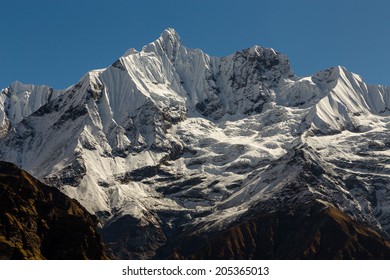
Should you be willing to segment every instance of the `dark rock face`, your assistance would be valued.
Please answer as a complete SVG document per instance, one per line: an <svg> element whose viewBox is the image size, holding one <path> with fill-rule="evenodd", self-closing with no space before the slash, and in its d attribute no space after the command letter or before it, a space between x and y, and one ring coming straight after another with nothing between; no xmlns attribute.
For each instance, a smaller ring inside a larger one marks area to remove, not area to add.
<svg viewBox="0 0 390 280"><path fill-rule="evenodd" d="M43 180L46 184L58 186L69 185L76 187L80 182L85 175L86 173L86 168L84 163L82 159L80 158L76 158L76 160L72 162L73 163L69 165L64 168L58 176L56 175L49 177L43 178Z"/></svg>
<svg viewBox="0 0 390 280"><path fill-rule="evenodd" d="M164 257L178 259L390 259L390 242L384 239L379 233L356 221L335 207L329 207L315 202L310 206L301 206L289 212L281 211L270 213L262 213L246 219L222 231L202 236L189 236L179 243L181 245L169 249L169 255Z"/></svg>
<svg viewBox="0 0 390 280"><path fill-rule="evenodd" d="M86 211L77 201L69 198L56 189L45 185L11 163L0 162L0 259L108 259L96 229L97 219Z"/></svg>
<svg viewBox="0 0 390 280"><path fill-rule="evenodd" d="M114 258L123 259L150 259L154 257L157 249L166 242L166 237L161 227L150 223L144 223L129 215L125 215L114 222L104 227L101 232L105 244L110 251L110 255L114 256Z"/></svg>
<svg viewBox="0 0 390 280"><path fill-rule="evenodd" d="M206 71L205 78L208 85L206 92L206 97L195 104L196 110L204 116L216 120L220 120L225 114L234 115L238 113L242 113L246 115L263 112L265 104L273 99L271 92L283 78L294 76L287 57L273 50L255 46L255 47L237 52L233 56L221 58L218 65L210 64L209 69L215 68L214 71Z"/></svg>

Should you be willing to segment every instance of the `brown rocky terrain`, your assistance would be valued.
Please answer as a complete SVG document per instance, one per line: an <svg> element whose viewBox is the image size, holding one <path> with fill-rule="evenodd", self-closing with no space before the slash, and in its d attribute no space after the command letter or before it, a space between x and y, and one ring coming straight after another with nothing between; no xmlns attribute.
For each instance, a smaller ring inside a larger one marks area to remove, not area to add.
<svg viewBox="0 0 390 280"><path fill-rule="evenodd" d="M326 206L315 201L312 206L298 207L289 212L278 211L266 214L256 214L233 226L222 231L200 237L195 234L188 238L169 249L170 253L169 258L178 259L307 259L390 259L390 242L373 229L356 221L333 206Z"/></svg>
<svg viewBox="0 0 390 280"><path fill-rule="evenodd" d="M47 186L13 164L0 161L0 259L103 259L107 258L100 236L97 231L97 219L86 211L77 201L69 198L55 188Z"/></svg>

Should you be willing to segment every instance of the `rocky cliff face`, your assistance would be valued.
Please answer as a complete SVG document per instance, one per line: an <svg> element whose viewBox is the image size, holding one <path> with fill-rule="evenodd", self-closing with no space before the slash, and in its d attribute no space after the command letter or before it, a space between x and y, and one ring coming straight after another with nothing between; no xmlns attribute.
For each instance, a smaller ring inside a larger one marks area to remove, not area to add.
<svg viewBox="0 0 390 280"><path fill-rule="evenodd" d="M379 243L378 235L387 240L390 233L390 176L388 156L390 145L389 128L390 87L367 85L362 78L338 66L304 77L295 76L286 56L274 50L257 46L223 57L212 57L199 50L185 47L174 29L166 29L158 39L138 51L131 49L107 68L89 72L76 84L61 92L45 87L28 86L16 83L0 92L0 159L15 163L43 181L78 201L90 212L97 216L102 225L102 236L116 258L155 258L171 255L162 252L175 240L184 240L194 232L199 236L211 234L216 238L228 239L228 232L237 230L240 224L247 226L262 225L266 216L277 224L276 217L267 215L274 212L284 217L295 204L311 208L318 200L330 209L342 211L344 221L366 235L370 230L385 252L387 242ZM350 258L360 245L361 238L341 228L337 233L353 245L344 256ZM336 218L324 210L315 213L329 227ZM183 257L215 257L219 255L213 248L213 253L177 253ZM297 248L294 257L305 257L301 249ZM250 253L241 257L261 257L260 253ZM265 237L251 232L261 243ZM299 210L295 220L305 219L299 213L307 213ZM313 224L313 228L327 231L318 224ZM288 256L274 253L275 259ZM248 216L254 208L257 216ZM240 257L226 252L226 257ZM315 257L325 257L316 251ZM342 257L334 252L333 257Z"/></svg>
<svg viewBox="0 0 390 280"><path fill-rule="evenodd" d="M97 219L86 211L78 202L69 198L54 188L45 185L11 163L0 162L0 195L1 199L0 210L0 259L107 259L100 236L97 232Z"/></svg>

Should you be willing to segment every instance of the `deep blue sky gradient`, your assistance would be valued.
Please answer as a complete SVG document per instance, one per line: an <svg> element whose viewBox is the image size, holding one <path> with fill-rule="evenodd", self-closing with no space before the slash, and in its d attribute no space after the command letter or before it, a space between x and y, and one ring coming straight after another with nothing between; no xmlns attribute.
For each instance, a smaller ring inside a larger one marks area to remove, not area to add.
<svg viewBox="0 0 390 280"><path fill-rule="evenodd" d="M108 66L124 53L129 48L133 47L139 50L144 45L155 40L166 27L173 27L179 33L185 46L200 49L213 56L223 56L254 45L260 45L273 48L289 56L293 68L298 76L310 75L318 71L337 65L343 65L349 70L361 75L367 83L390 85L390 1L330 0L326 1L306 0L285 1L279 0L235 0L166 0L162 1L102 0L1 0L0 7L0 88L6 87L16 79L24 83L45 84L61 89L77 82L87 71Z"/></svg>

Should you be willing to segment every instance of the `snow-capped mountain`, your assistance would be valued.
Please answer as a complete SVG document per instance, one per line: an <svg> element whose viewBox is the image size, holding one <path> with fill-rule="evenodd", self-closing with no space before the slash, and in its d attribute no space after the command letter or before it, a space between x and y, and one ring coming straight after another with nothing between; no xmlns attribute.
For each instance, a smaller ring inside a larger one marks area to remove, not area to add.
<svg viewBox="0 0 390 280"><path fill-rule="evenodd" d="M13 162L47 183L57 187L100 218L104 240L117 258L149 258L173 255L173 240L188 240L188 236L203 236L224 231L257 215L282 211L293 214L295 207L306 205L334 209L385 239L390 232L390 170L388 166L390 115L390 88L365 84L362 78L339 66L303 78L295 76L286 56L273 50L257 46L223 57L211 57L200 50L187 48L182 45L179 35L172 29L166 29L159 38L139 51L131 49L107 68L89 72L76 84L63 91L57 91L45 86L30 86L16 83L0 92L0 159ZM179 252L177 257L193 256L198 254Z"/></svg>

